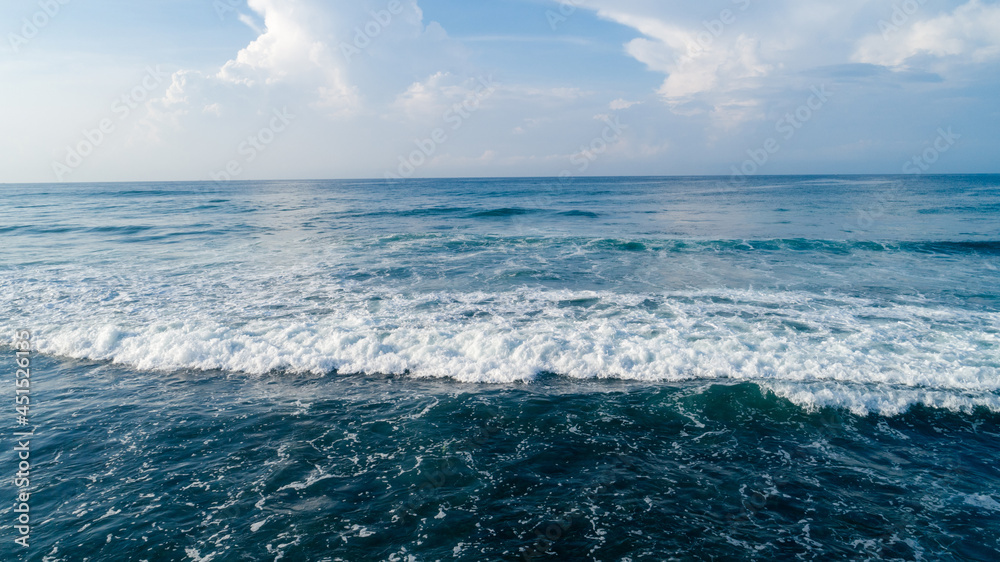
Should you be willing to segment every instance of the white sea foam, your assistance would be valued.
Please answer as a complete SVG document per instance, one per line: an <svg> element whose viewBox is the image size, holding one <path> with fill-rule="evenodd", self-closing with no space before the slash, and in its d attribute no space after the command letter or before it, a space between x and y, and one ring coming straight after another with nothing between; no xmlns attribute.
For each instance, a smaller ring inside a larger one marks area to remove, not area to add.
<svg viewBox="0 0 1000 562"><path fill-rule="evenodd" d="M138 287L116 294L105 308L91 309L92 298L49 298L25 314L32 319L39 351L67 357L111 361L144 370L215 369L257 374L273 371L407 374L417 377L450 377L462 382L503 383L531 380L545 371L576 379L610 378L670 382L690 380L755 382L805 407L836 406L859 412L898 413L917 403L955 410L983 406L1000 412L1000 313L946 308L922 302L888 304L862 299L800 292L720 291L650 294L524 289L501 293L436 292L405 295L390 292L344 291L315 304L291 306L297 301L287 293L275 293L255 301L249 293L231 296L222 291L212 295L179 294L162 288ZM1 320L4 331L20 327ZM71 284L52 291L74 292Z"/></svg>
<svg viewBox="0 0 1000 562"><path fill-rule="evenodd" d="M1000 502L998 502L989 495L975 494L965 496L964 503L981 509L989 511L1000 512Z"/></svg>

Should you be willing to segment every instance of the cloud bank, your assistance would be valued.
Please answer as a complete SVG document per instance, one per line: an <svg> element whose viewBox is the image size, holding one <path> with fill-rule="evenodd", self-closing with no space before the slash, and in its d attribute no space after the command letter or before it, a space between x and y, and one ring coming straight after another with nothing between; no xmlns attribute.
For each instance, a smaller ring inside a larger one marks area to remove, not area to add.
<svg viewBox="0 0 1000 562"><path fill-rule="evenodd" d="M168 80L148 97L68 179L210 179L235 159L240 164L237 179L325 177L382 177L394 171L441 128L449 133L413 171L414 177L590 174L727 174L792 119L818 87L831 93L831 101L811 115L759 173L840 172L895 172L940 126L961 129L964 146L947 155L956 169L983 170L998 161L993 133L1000 121L995 94L1000 78L1000 3L983 0L927 1L711 0L693 5L647 0L579 0L516 4L504 8L519 11L505 20L497 12L474 19L486 6L461 3L428 15L419 0L364 0L344 4L315 0L226 0L220 17L253 37L218 57L170 64L148 57L141 64L170 69ZM104 114L75 124L53 111L49 121L20 143L4 146L10 159L29 179L50 180L49 165L80 137L79 126L93 127ZM27 64L8 64L9 83L29 84L34 77L37 91L51 91ZM595 154L607 118L623 124L613 143ZM296 116L282 131L267 131L274 113ZM31 102L29 93L17 99L0 90L0 101L13 108ZM242 149L260 135L267 140L247 158ZM79 85L97 83L88 73L80 73ZM491 84L489 96L478 95L484 81ZM586 170L572 164L584 155ZM33 64L57 64L56 56Z"/></svg>

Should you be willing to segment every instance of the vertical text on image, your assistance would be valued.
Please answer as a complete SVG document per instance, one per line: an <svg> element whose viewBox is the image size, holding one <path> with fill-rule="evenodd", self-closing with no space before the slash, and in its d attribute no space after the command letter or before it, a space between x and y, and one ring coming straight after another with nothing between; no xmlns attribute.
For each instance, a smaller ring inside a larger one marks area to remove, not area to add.
<svg viewBox="0 0 1000 562"><path fill-rule="evenodd" d="M17 492L14 509L15 521L14 527L17 534L14 542L23 547L28 547L31 529L30 500L30 441L34 434L34 430L26 431L30 423L31 359L31 331L22 329L15 332L15 408L17 425L20 430L14 432L15 443L14 450L17 462L17 468L14 478L14 482Z"/></svg>

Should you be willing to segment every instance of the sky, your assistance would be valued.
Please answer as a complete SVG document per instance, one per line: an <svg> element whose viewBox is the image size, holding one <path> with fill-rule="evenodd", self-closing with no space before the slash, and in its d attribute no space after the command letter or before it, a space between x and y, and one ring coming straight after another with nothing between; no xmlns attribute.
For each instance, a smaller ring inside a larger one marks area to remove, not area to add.
<svg viewBox="0 0 1000 562"><path fill-rule="evenodd" d="M983 0L710 0L686 3L650 0L4 0L0 14L0 183L523 176L1000 173L1000 2Z"/></svg>

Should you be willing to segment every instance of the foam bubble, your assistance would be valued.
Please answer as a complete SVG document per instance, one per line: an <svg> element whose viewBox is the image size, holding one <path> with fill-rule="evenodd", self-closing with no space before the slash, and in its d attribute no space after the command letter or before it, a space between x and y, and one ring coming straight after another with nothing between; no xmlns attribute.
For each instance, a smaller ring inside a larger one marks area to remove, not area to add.
<svg viewBox="0 0 1000 562"><path fill-rule="evenodd" d="M217 294L199 298L188 295L158 309L148 288L135 287L135 314L122 315L120 306L93 311L84 300L61 299L62 305L32 309L39 351L75 358L112 361L145 370L221 370L260 374L276 370L316 373L408 374L417 377L449 377L463 382L506 383L531 380L544 372L579 379L611 378L666 383L689 380L755 382L805 407L836 406L863 413L897 414L916 404L959 410L982 406L1000 412L1000 314L950 308L919 302L890 304L863 299L789 291L725 290L638 294L524 288L507 292L440 292L409 294L355 290L321 302L322 313L313 308L279 312L290 300L280 294L234 301ZM3 319L2 329L15 328Z"/></svg>

